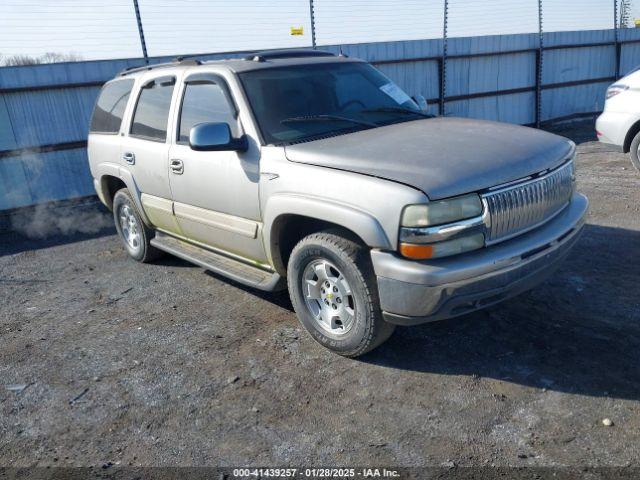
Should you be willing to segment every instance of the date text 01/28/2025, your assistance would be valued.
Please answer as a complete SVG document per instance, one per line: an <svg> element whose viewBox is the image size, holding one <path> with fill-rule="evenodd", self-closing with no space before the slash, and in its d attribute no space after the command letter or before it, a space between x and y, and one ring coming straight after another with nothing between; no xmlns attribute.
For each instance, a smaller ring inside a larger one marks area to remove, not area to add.
<svg viewBox="0 0 640 480"><path fill-rule="evenodd" d="M321 478L396 478L401 475L397 470L373 468L353 469L355 468L239 468L233 470L233 478L257 478L272 477L276 478L281 477L285 478L290 477Z"/></svg>

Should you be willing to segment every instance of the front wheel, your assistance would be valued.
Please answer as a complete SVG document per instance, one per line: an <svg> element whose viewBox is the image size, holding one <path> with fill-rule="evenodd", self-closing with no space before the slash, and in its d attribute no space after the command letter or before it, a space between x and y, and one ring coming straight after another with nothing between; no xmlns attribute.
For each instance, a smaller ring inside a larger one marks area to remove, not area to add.
<svg viewBox="0 0 640 480"><path fill-rule="evenodd" d="M384 321L380 310L376 282L367 248L335 232L329 231L312 234L300 241L292 251L288 265L288 283L292 303L301 323L317 342L336 353L344 356L353 357L365 354L378 346L390 337L396 327Z"/></svg>
<svg viewBox="0 0 640 480"><path fill-rule="evenodd" d="M630 146L630 152L629 152L632 164L640 172L640 132L634 138Z"/></svg>

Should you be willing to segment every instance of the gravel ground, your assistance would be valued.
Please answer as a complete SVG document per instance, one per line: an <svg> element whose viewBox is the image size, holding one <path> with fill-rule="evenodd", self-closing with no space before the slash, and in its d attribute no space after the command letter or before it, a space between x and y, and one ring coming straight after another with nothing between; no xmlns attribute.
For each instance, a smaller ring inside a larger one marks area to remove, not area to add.
<svg viewBox="0 0 640 480"><path fill-rule="evenodd" d="M640 466L640 177L626 156L594 141L591 124L559 131L579 142L578 185L591 199L588 226L578 246L556 276L538 288L506 303L454 320L399 330L385 345L357 361L333 355L314 343L298 324L286 294L266 294L250 290L171 257L147 266L128 259L105 213L89 205L75 210L74 221L51 223L47 210L21 224L22 232L54 234L38 241L4 229L0 238L0 466L199 465L283 465L510 466ZM79 223L92 226L73 234ZM607 417L614 425L602 425Z"/></svg>

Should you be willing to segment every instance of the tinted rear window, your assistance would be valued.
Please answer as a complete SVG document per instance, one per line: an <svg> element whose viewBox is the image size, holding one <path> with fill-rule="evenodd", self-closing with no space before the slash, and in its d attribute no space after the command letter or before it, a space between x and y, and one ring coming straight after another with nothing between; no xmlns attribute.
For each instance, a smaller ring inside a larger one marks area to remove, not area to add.
<svg viewBox="0 0 640 480"><path fill-rule="evenodd" d="M117 133L121 125L123 116L134 82L132 79L126 79L113 82L106 84L102 89L95 107L93 113L90 125L90 132L107 133Z"/></svg>
<svg viewBox="0 0 640 480"><path fill-rule="evenodd" d="M175 79L159 79L144 87L141 91L133 118L133 123L129 134L155 140L166 141L168 119L172 95L175 83Z"/></svg>

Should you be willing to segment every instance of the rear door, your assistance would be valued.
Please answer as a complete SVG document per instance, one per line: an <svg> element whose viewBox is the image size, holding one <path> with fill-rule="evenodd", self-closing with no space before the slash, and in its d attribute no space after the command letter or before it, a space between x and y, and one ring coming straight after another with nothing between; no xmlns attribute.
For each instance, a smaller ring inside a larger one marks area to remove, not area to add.
<svg viewBox="0 0 640 480"><path fill-rule="evenodd" d="M168 156L169 146L167 133L171 108L177 79L175 75L166 75L150 78L145 78L141 86L133 111L127 139L123 144L121 156L124 165L132 174L137 186L141 193L141 201L146 214L155 227L166 231L180 233L173 213L168 174Z"/></svg>

